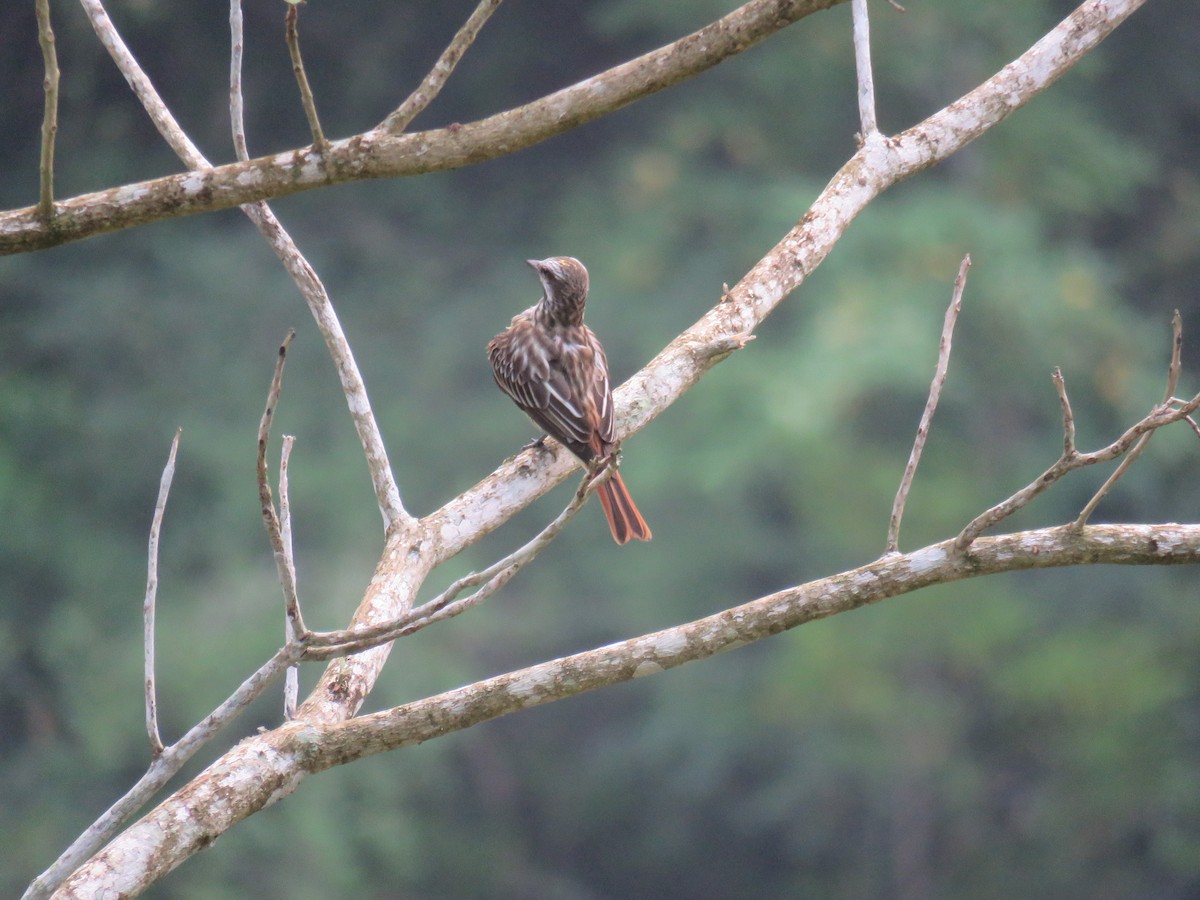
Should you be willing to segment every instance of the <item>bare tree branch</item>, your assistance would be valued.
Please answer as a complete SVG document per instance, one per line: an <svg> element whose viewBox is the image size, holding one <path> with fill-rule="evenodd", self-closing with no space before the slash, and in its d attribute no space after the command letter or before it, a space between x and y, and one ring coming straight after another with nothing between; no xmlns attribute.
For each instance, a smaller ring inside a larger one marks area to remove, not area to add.
<svg viewBox="0 0 1200 900"><path fill-rule="evenodd" d="M1076 444L1076 431L1073 414L1060 367L1055 367L1051 375L1052 381L1059 399L1062 415L1064 437L1063 442L1064 447L1063 454L1063 459L1073 459L1078 456Z"/></svg>
<svg viewBox="0 0 1200 900"><path fill-rule="evenodd" d="M959 312L971 260L969 255L964 255L954 285L951 302L945 314L936 367L925 407L917 431L916 437L895 498L890 519L885 553L898 553L898 537L907 499L928 434L929 429L947 374L953 333Z"/></svg>
<svg viewBox="0 0 1200 900"><path fill-rule="evenodd" d="M404 508L363 381L333 306L319 277L266 204L243 205L243 212L255 223L293 279L307 303L333 359L354 424L363 448L385 528L393 531L414 521ZM184 177L202 178L214 170L179 125L115 29L100 0L81 0L92 26L163 137L181 159L195 171ZM231 114L235 148L241 155L246 153L241 94L242 18L239 0L231 0Z"/></svg>
<svg viewBox="0 0 1200 900"><path fill-rule="evenodd" d="M1121 461L1114 471L1084 507L1075 521L1076 526L1085 525L1090 516L1103 498L1139 456L1153 435L1153 430L1142 435ZM1167 383L1162 403L1166 405L1172 401L1182 369L1181 359L1182 345L1182 323L1179 311L1175 310L1172 320L1172 352L1168 370ZM1194 429L1196 423L1191 422Z"/></svg>
<svg viewBox="0 0 1200 900"><path fill-rule="evenodd" d="M302 651L297 646L282 649L243 682L236 691L211 713L190 729L179 741L169 746L153 761L145 774L69 846L51 866L32 882L23 896L24 900L47 897L60 886L67 877L117 833L125 822L140 809L205 745L226 725L243 712L286 668L299 660Z"/></svg>
<svg viewBox="0 0 1200 900"><path fill-rule="evenodd" d="M163 749L158 722L156 692L155 636L156 598L158 583L158 551L161 529L167 501L175 470L176 458L182 431L178 429L172 441L167 462L161 475L159 491L153 514L148 547L147 583L144 600L144 669L146 726L153 756L158 756Z"/></svg>
<svg viewBox="0 0 1200 900"><path fill-rule="evenodd" d="M365 455L385 530L399 529L411 523L413 519L404 508L383 441L373 413L365 385L328 293L315 270L264 201L241 206L243 211L259 229L289 273L307 303L335 365L346 401ZM231 54L230 85L230 111L235 151L239 159L245 161L248 155L243 114L244 108L242 93L243 19L240 0L230 0Z"/></svg>
<svg viewBox="0 0 1200 900"><path fill-rule="evenodd" d="M611 477L616 467L611 464L596 474L587 473L572 500L563 511L529 542L483 570L459 578L438 595L410 612L394 620L366 627L319 633L310 633L305 640L305 660L322 660L359 652L416 632L436 622L453 617L487 599L544 550L565 528L583 506L587 498ZM465 589L483 585L465 598L457 599Z"/></svg>
<svg viewBox="0 0 1200 900"><path fill-rule="evenodd" d="M818 267L855 217L884 190L955 153L1040 93L1121 23L1144 0L1088 0L1017 59L976 88L917 125L878 144L861 148L836 174L795 227L696 323L687 329L613 394L618 412L618 437L624 439L646 426L724 357L706 351L718 341L736 337L742 341ZM438 562L451 556L559 483L578 465L572 456L561 453L553 458L524 452L505 462L495 472L423 520L426 526L444 537L436 548Z"/></svg>
<svg viewBox="0 0 1200 900"><path fill-rule="evenodd" d="M90 236L168 218L218 210L340 182L443 171L507 155L567 131L695 75L739 53L790 24L845 0L752 0L725 17L673 43L521 107L474 122L426 132L396 135L377 129L330 143L327 153L298 149L253 160L141 182L60 201L60 220L53 230L46 228L32 207L0 213L0 255L46 248ZM81 0L87 8L99 5L99 0Z"/></svg>
<svg viewBox="0 0 1200 900"><path fill-rule="evenodd" d="M161 135L171 148L190 169L209 169L209 163L179 125L164 103L148 77L137 62L113 25L100 0L80 0L97 36L114 61Z"/></svg>
<svg viewBox="0 0 1200 900"><path fill-rule="evenodd" d="M49 223L55 215L54 192L54 165L56 137L58 128L58 104L60 73L57 60L56 43L51 21L50 0L36 0L35 9L45 74L43 82L44 104L39 171L40 191L37 209L44 222Z"/></svg>
<svg viewBox="0 0 1200 900"><path fill-rule="evenodd" d="M299 149L197 172L183 173L61 200L56 229L48 229L32 207L0 213L0 255L30 251L159 220L227 208L346 181L413 175L456 168L513 153L585 123L712 67L798 19L844 0L754 0L725 17L677 42L526 105L478 121L437 130L393 136L377 130L332 142L325 154ZM904 179L944 159L1044 90L1146 0L1088 0L1026 53L988 81L941 112L876 148L868 168L878 176L881 162L902 167Z"/></svg>
<svg viewBox="0 0 1200 900"><path fill-rule="evenodd" d="M857 79L857 92L860 121L860 130L859 137L862 142L875 139L879 133L876 116L875 95L872 70L870 44L868 0L852 0L852 27Z"/></svg>
<svg viewBox="0 0 1200 900"><path fill-rule="evenodd" d="M1099 560L1116 563L1195 562L1200 550L1198 526L1108 529L1093 526L976 540L969 560L953 552L958 539L910 555L890 555L867 567L758 601L705 620L504 676L383 714L347 723L372 686L389 648L385 645L331 664L293 723L244 741L76 872L63 890L71 895L140 889L236 822L289 791L310 771L407 742L458 728L517 709L680 664L811 619L939 581L998 571ZM853 218L885 188L951 155L1044 89L1139 6L1142 0L1089 0L1021 57L974 91L897 137L868 143L843 167L804 218L723 300L618 392L622 437L646 425L726 354L711 348L742 346L765 317L817 267ZM759 0L682 41L522 108L457 128L396 137L374 132L331 145L330 155L346 162L346 178L416 173L485 159L543 139L682 79L778 29L783 10L797 18L832 3L771 3ZM401 616L431 569L489 531L566 476L574 464L560 453L548 463L518 455L465 495L417 522L400 508L398 491L384 552L351 627L360 628ZM112 215L121 226L168 215L226 206L315 186L324 180L313 154L292 153L74 199L68 240L107 229L95 223ZM19 213L0 216L0 253L44 239L33 229L22 233ZM30 890L50 890L81 859L79 850L112 823L73 846ZM297 648L285 648L238 691L242 699L299 658ZM159 759L195 749L194 730ZM355 750L333 740L352 733L365 740ZM277 249L295 278L296 257ZM582 665L579 687L564 683ZM1185 406L1168 412L1184 419L1194 410ZM165 198L174 204L166 213L155 205ZM424 725L405 722L420 712ZM746 19L773 12L775 19Z"/></svg>
<svg viewBox="0 0 1200 900"><path fill-rule="evenodd" d="M713 346L743 346L759 323L821 263L855 217L883 190L961 149L1047 87L1116 27L1143 0L1088 0L1021 56L967 95L900 135L862 147L835 176L796 226L696 323L671 342L657 357L615 392L618 438L623 440L651 422L727 354L712 352ZM370 627L402 617L428 572L485 535L563 480L580 464L572 455L524 452L509 459L489 476L423 519L410 531L390 536L365 595L356 612L350 628ZM296 715L311 722L330 723L352 716L369 693L390 651L387 644L331 663Z"/></svg>
<svg viewBox="0 0 1200 900"><path fill-rule="evenodd" d="M689 623L501 675L413 703L343 722L320 725L302 719L244 740L120 836L66 880L61 897L128 896L141 891L243 819L293 790L310 774L375 754L416 744L500 716L679 666L825 617L938 584L995 573L1096 563L1135 565L1200 563L1200 525L1105 525L1077 529L1067 526L978 539L969 557L956 552L953 539L911 553L887 556L857 569L782 591Z"/></svg>
<svg viewBox="0 0 1200 900"><path fill-rule="evenodd" d="M259 495L262 515L274 556L277 572L284 595L286 617L294 634L301 637L307 633L302 617L296 588L294 567L289 565L290 553L285 542L278 514L275 509L269 479L266 453L271 424L280 396L287 349L295 335L295 330L290 330L279 349L276 366L258 433L257 474Z"/></svg>
<svg viewBox="0 0 1200 900"><path fill-rule="evenodd" d="M282 440L279 476L280 507L279 512L281 541L283 549L283 563L296 598L295 608L296 614L295 619L285 608L285 643L289 645L308 633L300 616L298 593L296 587L297 579L293 548L293 539L289 484L289 466L290 456L295 440L295 436L283 435ZM284 715L287 720L294 718L299 690L299 666L290 666L285 675L284 702Z"/></svg>
<svg viewBox="0 0 1200 900"><path fill-rule="evenodd" d="M503 0L480 0L478 6L460 29L416 90L411 93L400 106L387 117L377 128L393 135L404 133L408 126L439 94L461 58L469 48L486 22Z"/></svg>
<svg viewBox="0 0 1200 900"><path fill-rule="evenodd" d="M1129 451L1132 446L1144 436L1162 427L1184 419L1200 407L1200 394L1175 409L1169 403L1158 406L1109 445L1096 451L1084 454L1073 450L1074 426L1060 376L1056 371L1056 386L1064 406L1065 448L1059 459L1037 479L1005 500L982 513L970 522L953 542L959 552L965 551L982 532L1016 512L1068 473L1077 469L1114 459Z"/></svg>
<svg viewBox="0 0 1200 900"><path fill-rule="evenodd" d="M328 143L319 121L314 98L304 67L299 44L298 29L298 2L288 2L285 17L286 40L303 107L312 133L314 147L319 151L324 150Z"/></svg>

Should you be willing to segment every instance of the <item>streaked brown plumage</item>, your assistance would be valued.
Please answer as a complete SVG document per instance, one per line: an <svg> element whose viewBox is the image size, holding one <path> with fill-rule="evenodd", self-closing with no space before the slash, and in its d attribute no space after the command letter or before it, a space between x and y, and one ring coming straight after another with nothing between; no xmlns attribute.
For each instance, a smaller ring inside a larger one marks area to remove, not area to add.
<svg viewBox="0 0 1200 900"><path fill-rule="evenodd" d="M611 389L606 358L598 338L583 322L588 288L588 272L579 261L568 256L526 261L536 270L543 285L543 295L538 303L514 317L509 327L490 341L487 350L497 384L541 428L565 446L588 467L608 459L616 447ZM652 535L617 471L597 491L615 542L622 545L631 539L649 540Z"/></svg>

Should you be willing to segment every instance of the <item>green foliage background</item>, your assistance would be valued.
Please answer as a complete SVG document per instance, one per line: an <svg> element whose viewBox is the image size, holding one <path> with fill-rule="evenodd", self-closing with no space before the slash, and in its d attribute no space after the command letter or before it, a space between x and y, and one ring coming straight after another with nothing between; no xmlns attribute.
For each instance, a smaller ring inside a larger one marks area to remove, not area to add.
<svg viewBox="0 0 1200 900"><path fill-rule="evenodd" d="M1200 890L1200 621L1194 571L1088 569L969 581L836 618L677 672L537 710L310 779L295 796L243 824L150 892L158 897L818 897L1195 896ZM867 209L813 278L736 354L626 447L624 473L656 535L650 546L615 548L592 511L487 607L403 642L369 703L375 709L533 662L688 619L876 557L933 366L942 315L961 254L975 259L947 386L905 520L904 547L941 539L1051 463L1062 440L1049 369L1063 367L1085 449L1104 444L1160 397L1172 308L1200 328L1200 184L1193 151L1200 133L1200 18L1193 7L1151 2L1065 80L945 166L897 188ZM296 292L248 221L234 212L161 224L0 262L0 874L0 890L12 896L135 778L146 762L140 687L140 621L146 530L173 429L185 431L160 557L160 699L168 739L204 714L279 644L280 604L254 491L254 438L276 347L289 325L298 329L275 431L299 436L291 475L302 593L313 626L339 627L358 599L382 540L365 469L324 349ZM594 288L589 314L619 379L636 370L788 230L852 148L856 126L848 7L810 19L698 79L525 153L458 172L320 191L275 204L330 289L366 378L410 510L424 513L479 479L533 434L491 382L481 347L538 293L524 259L568 252L589 264ZM570 4L509 0L418 128L468 120L536 97L701 26L730 2ZM1020 53L1072 6L1051 0L996 4L914 0L903 17L876 3L873 27L882 127L897 131L948 102ZM303 46L327 134L345 135L377 123L422 75L474 4L314 2L300 12ZM64 196L177 170L74 6L55 4L64 89L57 186ZM228 160L226 15L219 6L113 2L110 12L160 89L210 158ZM0 6L0 205L34 203L42 77L31 3ZM282 40L283 3L247 8L247 110L252 154L308 141ZM1164 432L1099 512L1097 520L1193 521L1199 495L1195 436ZM521 542L561 507L564 487L437 575L438 583ZM1074 514L1107 473L1092 470L1069 479L1011 523L1016 528L1057 523ZM225 742L280 719L275 696L234 727ZM1185 351L1184 391L1197 390L1195 341Z"/></svg>

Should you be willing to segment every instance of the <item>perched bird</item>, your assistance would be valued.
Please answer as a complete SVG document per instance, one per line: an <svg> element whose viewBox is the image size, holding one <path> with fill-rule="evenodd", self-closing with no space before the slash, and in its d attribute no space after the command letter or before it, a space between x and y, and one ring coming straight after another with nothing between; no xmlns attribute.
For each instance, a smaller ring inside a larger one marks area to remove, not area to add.
<svg viewBox="0 0 1200 900"><path fill-rule="evenodd" d="M490 341L486 349L497 385L541 428L565 446L591 470L607 462L616 448L613 418L613 402L606 357L597 336L583 322L589 282L587 269L572 257L555 257L544 260L527 260L540 277L544 294L536 304L514 317L509 327ZM614 540L621 545L632 539L649 541L652 534L616 471L597 491Z"/></svg>

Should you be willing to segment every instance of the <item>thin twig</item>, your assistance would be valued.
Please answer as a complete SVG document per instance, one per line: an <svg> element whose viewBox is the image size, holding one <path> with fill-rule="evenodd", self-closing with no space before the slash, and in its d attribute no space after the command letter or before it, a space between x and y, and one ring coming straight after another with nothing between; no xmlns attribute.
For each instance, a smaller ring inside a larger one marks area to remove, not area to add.
<svg viewBox="0 0 1200 900"><path fill-rule="evenodd" d="M852 19L853 41L856 65L857 91L860 120L860 136L864 143L878 134L870 46L868 0L852 0Z"/></svg>
<svg viewBox="0 0 1200 900"><path fill-rule="evenodd" d="M947 375L953 333L961 305L971 259L969 254L963 256L954 284L951 302L945 313L943 328L939 344L939 354L925 407L917 431L911 452L895 497L889 524L885 554L898 552L898 537L908 495L927 439L928 433Z"/></svg>
<svg viewBox="0 0 1200 900"><path fill-rule="evenodd" d="M1051 377L1054 388L1059 399L1062 415L1063 435L1063 460L1071 460L1078 456L1076 441L1076 430L1071 406L1065 385L1065 380L1059 367L1052 369Z"/></svg>
<svg viewBox="0 0 1200 900"><path fill-rule="evenodd" d="M155 636L156 600L158 581L158 551L161 529L167 501L175 470L176 458L181 436L181 429L177 429L171 444L168 460L162 473L150 531L148 550L147 584L144 600L144 665L146 726L151 748L152 756L157 757L163 750L158 721L156 694Z"/></svg>
<svg viewBox="0 0 1200 900"><path fill-rule="evenodd" d="M1185 420L1190 426L1196 435L1200 438L1200 425L1190 416L1186 416Z"/></svg>
<svg viewBox="0 0 1200 900"><path fill-rule="evenodd" d="M244 118L244 97L242 83L242 75L244 50L243 29L243 12L240 0L231 0L230 9L230 19L231 41L229 83L230 95L230 122L235 156L240 161L247 161L249 157Z"/></svg>
<svg viewBox="0 0 1200 900"><path fill-rule="evenodd" d="M47 221L54 217L54 168L55 146L58 124L58 105L60 74L57 60L56 43L50 16L50 0L36 0L35 9L44 66L44 110L41 137L41 150L39 170L40 179L39 214Z"/></svg>
<svg viewBox="0 0 1200 900"><path fill-rule="evenodd" d="M307 633L301 614L296 587L294 569L288 565L289 554L285 544L279 517L275 509L267 471L266 452L270 429L281 391L283 374L287 350L296 333L292 328L281 344L276 365L258 435L257 475L260 500L264 522L274 554L278 575L284 595L286 615L292 626L297 637L301 637Z"/></svg>
<svg viewBox="0 0 1200 900"><path fill-rule="evenodd" d="M1133 463L1139 457L1154 433L1148 432L1141 437L1081 511L1073 524L1076 528L1085 525L1099 503ZM1182 347L1182 323L1179 311L1175 310L1172 320L1172 351L1163 403L1164 407L1172 402L1182 369L1181 357ZM1194 429L1196 424L1189 419Z"/></svg>
<svg viewBox="0 0 1200 900"><path fill-rule="evenodd" d="M453 617L487 599L546 548L561 532L582 507L588 497L611 477L616 468L611 464L598 472L586 474L569 504L540 532L526 544L484 569L459 578L435 597L401 617L371 626L330 632L314 632L307 635L305 660L322 660L359 652L416 632L436 622ZM462 592L482 584L478 590L464 598L457 599Z"/></svg>
<svg viewBox="0 0 1200 900"><path fill-rule="evenodd" d="M421 83L377 128L393 135L402 134L413 119L437 97L465 52L469 48L484 25L503 0L482 0L460 29Z"/></svg>
<svg viewBox="0 0 1200 900"><path fill-rule="evenodd" d="M312 133L314 146L319 151L324 151L328 144L320 124L312 91L303 64L299 43L297 22L298 18L298 3L288 2L285 19L286 23L286 40L303 107Z"/></svg>
<svg viewBox="0 0 1200 900"><path fill-rule="evenodd" d="M284 556L283 562L290 574L291 583L295 586L297 581L293 549L293 538L289 490L289 460L296 437L285 434L282 439L279 479L279 515L281 522L281 534ZM293 665L286 671L284 693L284 713L287 720L294 718L297 705L299 686L299 665ZM290 615L285 615L285 642L289 644L296 640L298 636L295 623ZM300 606L297 601L297 614Z"/></svg>

